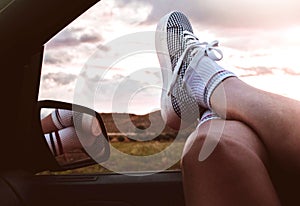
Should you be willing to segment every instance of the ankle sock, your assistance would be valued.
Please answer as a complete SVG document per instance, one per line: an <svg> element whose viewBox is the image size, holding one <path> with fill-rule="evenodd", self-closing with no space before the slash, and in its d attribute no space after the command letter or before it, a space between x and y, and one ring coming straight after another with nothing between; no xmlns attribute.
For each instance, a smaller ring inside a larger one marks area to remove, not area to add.
<svg viewBox="0 0 300 206"><path fill-rule="evenodd" d="M236 76L235 74L225 69L220 66L207 56L205 56L199 51L194 57L187 69L183 81L186 88L188 92L197 102L200 106L211 109L210 98L213 92L219 84L227 78Z"/></svg>
<svg viewBox="0 0 300 206"><path fill-rule="evenodd" d="M204 123L210 120L217 119L221 119L217 114L210 110L206 110L201 117L201 119L199 121L198 127Z"/></svg>

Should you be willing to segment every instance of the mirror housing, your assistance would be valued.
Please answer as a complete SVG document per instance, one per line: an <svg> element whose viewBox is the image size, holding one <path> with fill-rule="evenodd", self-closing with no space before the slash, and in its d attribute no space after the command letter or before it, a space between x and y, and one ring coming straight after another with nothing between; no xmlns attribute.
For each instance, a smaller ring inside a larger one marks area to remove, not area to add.
<svg viewBox="0 0 300 206"><path fill-rule="evenodd" d="M103 162L109 159L110 153L109 139L101 116L95 111L86 107L78 105L63 102L48 100L38 101L38 111L40 115L40 128L44 136L42 137L50 152L55 159L59 167L50 170L62 170L73 169Z"/></svg>

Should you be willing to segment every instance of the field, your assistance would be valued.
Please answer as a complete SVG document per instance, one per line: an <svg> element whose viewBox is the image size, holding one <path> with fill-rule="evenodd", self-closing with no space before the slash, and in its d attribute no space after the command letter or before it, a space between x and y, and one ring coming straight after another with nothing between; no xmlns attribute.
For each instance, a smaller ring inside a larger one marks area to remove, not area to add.
<svg viewBox="0 0 300 206"><path fill-rule="evenodd" d="M132 168L145 168L147 171L148 165L151 170L151 166L158 167L158 168L163 167L170 158L177 158L179 160L167 169L174 170L180 169L180 165L179 161L185 140L191 132L195 126L194 125L186 129L179 134L174 130L164 125L159 111L158 111L145 115L123 114L100 114L104 122L112 147L121 152L129 155L138 156L148 156L162 152L171 145L174 147L169 153L156 161L151 163L156 165L150 165L146 162L132 163L124 158L116 161L120 167L124 168L128 171L132 171ZM82 174L105 173L113 172L98 164L76 169L59 172L55 172L45 171L38 174ZM148 141L144 141L151 137L152 139ZM175 137L177 138L175 143L173 144ZM114 158L113 153L110 158Z"/></svg>

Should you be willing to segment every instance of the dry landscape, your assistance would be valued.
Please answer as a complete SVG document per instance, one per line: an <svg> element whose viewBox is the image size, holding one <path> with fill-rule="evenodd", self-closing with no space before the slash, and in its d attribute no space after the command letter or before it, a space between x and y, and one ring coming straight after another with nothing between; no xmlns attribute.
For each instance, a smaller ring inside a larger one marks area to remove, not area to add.
<svg viewBox="0 0 300 206"><path fill-rule="evenodd" d="M174 151L176 154L181 153L181 149L186 139L196 126L196 124L191 126L180 132L180 133L169 127L164 125L160 111L156 111L151 113L143 115L139 115L122 113L104 113L100 114L104 123L112 146L122 152L130 155L141 156L145 156L155 154L163 150L171 144L175 137L181 139L178 151ZM105 173L110 171L98 164L95 164L90 166L61 172L52 172L46 171L39 174L67 174L90 173ZM63 164L77 162L80 157L81 160L89 157L81 151L75 151L56 157L57 161ZM179 169L179 162L178 162L169 169ZM127 164L124 161L119 164Z"/></svg>
<svg viewBox="0 0 300 206"><path fill-rule="evenodd" d="M154 137L153 141L171 141L177 136L177 131L167 126L164 126L164 124L160 111L156 111L151 113L143 115L139 115L122 113L102 113L101 116L103 120L109 137L112 142L121 141L133 141L125 135L130 133L130 136L139 136L135 139L141 138L139 139L143 142L143 138L147 138L150 135ZM182 133L187 135L180 135L187 137L192 131L195 126L194 125L182 131Z"/></svg>

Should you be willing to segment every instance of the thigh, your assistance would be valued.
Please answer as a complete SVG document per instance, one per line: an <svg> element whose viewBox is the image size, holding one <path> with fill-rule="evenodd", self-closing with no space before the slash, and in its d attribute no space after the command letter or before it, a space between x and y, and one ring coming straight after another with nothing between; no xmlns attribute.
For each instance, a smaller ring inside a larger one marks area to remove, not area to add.
<svg viewBox="0 0 300 206"><path fill-rule="evenodd" d="M182 160L183 181L186 201L187 205L281 205L268 172L268 157L263 145L252 130L244 124L236 121L212 120L203 124L194 132L190 136L185 147ZM210 142L207 146L216 145L214 149L205 159L199 160L199 155L204 148L206 140Z"/></svg>

